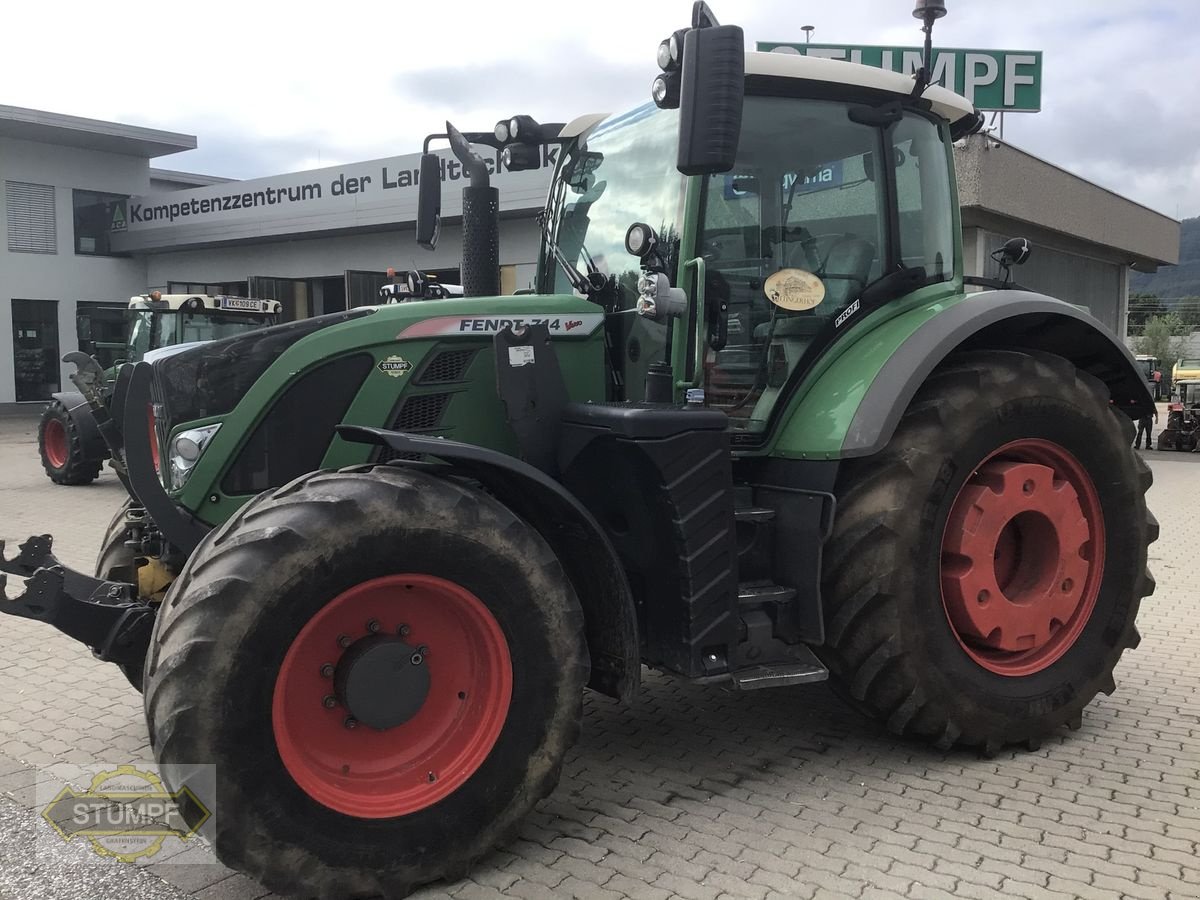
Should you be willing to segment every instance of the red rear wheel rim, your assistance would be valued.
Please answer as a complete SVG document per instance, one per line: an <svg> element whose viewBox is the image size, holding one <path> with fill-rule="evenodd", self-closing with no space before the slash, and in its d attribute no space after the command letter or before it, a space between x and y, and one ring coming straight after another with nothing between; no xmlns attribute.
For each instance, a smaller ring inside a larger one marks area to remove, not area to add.
<svg viewBox="0 0 1200 900"><path fill-rule="evenodd" d="M1046 439L1023 439L1003 445L980 463L959 491L950 512L942 538L940 568L942 602L952 629L963 650L979 665L994 673L1015 678L1047 669L1075 644L1093 612L1102 582L1105 556L1104 520L1098 492L1088 472L1068 450Z"/></svg>
<svg viewBox="0 0 1200 900"><path fill-rule="evenodd" d="M43 448L47 460L52 467L59 469L66 467L69 457L69 451L67 431L61 420L54 417L46 420L43 430Z"/></svg>
<svg viewBox="0 0 1200 900"><path fill-rule="evenodd" d="M274 736L283 763L298 786L314 800L338 812L362 818L386 818L411 814L433 805L462 786L488 757L506 720L512 694L512 669L507 640L492 613L473 593L452 581L428 575L402 574L365 581L335 597L302 628L286 654L275 685L272 714ZM420 664L428 668L428 690L414 715L402 723L381 731L361 723L346 727L350 711L336 695L335 680L330 674L363 639L380 639L399 640L413 649L426 648Z"/></svg>

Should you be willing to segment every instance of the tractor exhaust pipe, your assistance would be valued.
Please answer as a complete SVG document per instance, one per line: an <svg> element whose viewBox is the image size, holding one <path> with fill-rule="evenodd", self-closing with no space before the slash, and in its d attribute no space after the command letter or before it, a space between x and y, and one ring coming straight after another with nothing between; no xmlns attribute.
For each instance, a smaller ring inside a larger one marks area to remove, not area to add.
<svg viewBox="0 0 1200 900"><path fill-rule="evenodd" d="M483 159L471 149L470 140L448 121L446 131L452 150L470 178L470 185L463 187L463 252L461 273L463 296L497 296L500 292L499 256L499 190L491 185L487 166ZM437 135L426 139L426 150L422 156L419 185L417 229L417 243L427 249L435 249L440 232L441 220L441 159L428 151L429 141Z"/></svg>

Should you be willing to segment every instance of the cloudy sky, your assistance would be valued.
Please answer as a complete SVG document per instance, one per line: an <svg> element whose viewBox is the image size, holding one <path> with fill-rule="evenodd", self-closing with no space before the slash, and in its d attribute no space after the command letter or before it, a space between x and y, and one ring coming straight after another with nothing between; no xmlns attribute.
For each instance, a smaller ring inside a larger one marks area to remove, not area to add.
<svg viewBox="0 0 1200 900"><path fill-rule="evenodd" d="M442 2L265 3L248 0L177 4L131 0L107 3L10 3L4 11L6 38L0 58L0 103L194 133L200 148L156 161L162 167L245 178L412 152L448 115L463 128L488 128L502 116L526 112L543 121L564 120L584 112L618 110L646 99L658 40L689 21L691 3L681 0ZM1200 216L1200 0L949 0L950 16L938 23L934 38L943 46L1044 50L1043 112L1008 116L1006 138L1038 155L1174 217ZM802 25L813 24L818 42L903 45L921 40L910 0L709 0L719 18L744 26L749 44L756 40L803 40Z"/></svg>

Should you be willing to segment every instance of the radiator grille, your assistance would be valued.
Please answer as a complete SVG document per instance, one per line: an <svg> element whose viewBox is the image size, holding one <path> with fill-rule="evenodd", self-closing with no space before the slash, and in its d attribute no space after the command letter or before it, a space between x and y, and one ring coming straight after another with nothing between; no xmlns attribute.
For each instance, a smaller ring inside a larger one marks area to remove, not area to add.
<svg viewBox="0 0 1200 900"><path fill-rule="evenodd" d="M477 351L476 347L467 349L449 350L438 352L424 368L416 379L416 383L423 385L451 383L460 382L474 357Z"/></svg>
<svg viewBox="0 0 1200 900"><path fill-rule="evenodd" d="M441 420L451 395L446 393L409 396L404 402L395 419L392 428L398 431L414 431L427 430L437 427Z"/></svg>

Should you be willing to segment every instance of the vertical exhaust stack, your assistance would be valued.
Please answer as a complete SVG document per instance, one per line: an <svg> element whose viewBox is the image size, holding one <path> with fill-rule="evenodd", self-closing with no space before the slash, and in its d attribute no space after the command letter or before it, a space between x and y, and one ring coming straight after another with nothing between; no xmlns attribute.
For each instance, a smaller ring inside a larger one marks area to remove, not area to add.
<svg viewBox="0 0 1200 900"><path fill-rule="evenodd" d="M462 228L463 232L462 283L464 296L494 296L500 294L499 253L499 190L490 184L490 177L484 160L471 149L469 141L457 128L447 121L447 132L452 150L470 177L470 183L462 192L463 212Z"/></svg>

